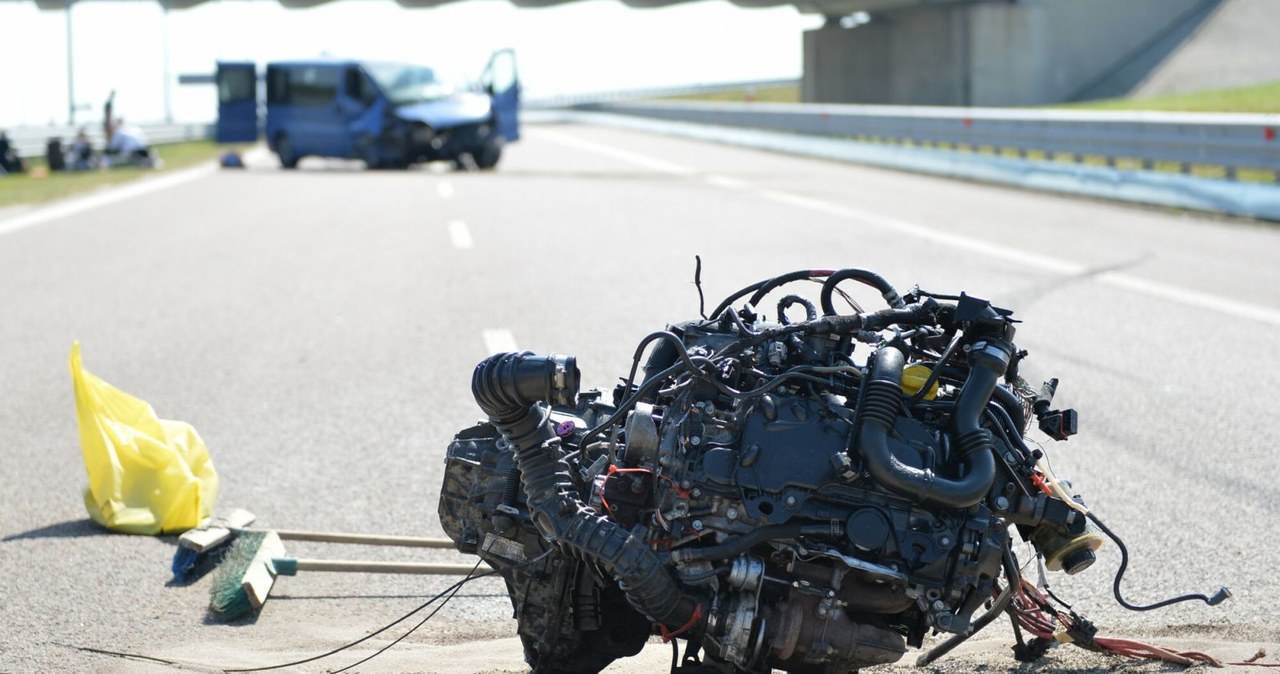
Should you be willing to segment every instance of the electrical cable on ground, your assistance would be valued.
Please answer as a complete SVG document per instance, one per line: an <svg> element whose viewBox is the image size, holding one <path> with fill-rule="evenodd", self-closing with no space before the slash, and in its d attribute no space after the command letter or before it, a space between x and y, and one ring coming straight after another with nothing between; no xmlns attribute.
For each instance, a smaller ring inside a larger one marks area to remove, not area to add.
<svg viewBox="0 0 1280 674"><path fill-rule="evenodd" d="M464 579L455 585L451 593L425 617L402 635L368 656L356 662L331 672L330 674L338 674L345 672L378 656L396 645L413 633L438 613L460 590L463 584L472 579L474 574L482 562L477 560L477 563Z"/></svg>
<svg viewBox="0 0 1280 674"><path fill-rule="evenodd" d="M478 561L468 575L397 619L361 638L315 656L294 661L267 666L247 668L226 668L197 663L179 661L138 654L67 644L56 644L84 652L155 662L172 666L196 666L214 669L231 674L277 670L314 662L352 648L387 631L429 607L443 597L444 601L422 620L403 635L368 657L334 672L344 672L373 658L397 644L428 621L454 597L466 583L498 573L494 571L475 573L482 561ZM514 567L519 568L540 562L554 552L556 548L550 548L541 554Z"/></svg>

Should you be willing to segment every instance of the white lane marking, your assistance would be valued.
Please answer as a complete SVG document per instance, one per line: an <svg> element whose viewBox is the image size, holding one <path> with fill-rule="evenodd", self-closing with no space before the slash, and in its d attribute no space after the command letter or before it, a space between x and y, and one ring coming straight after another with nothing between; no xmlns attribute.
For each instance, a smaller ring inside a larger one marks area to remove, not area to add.
<svg viewBox="0 0 1280 674"><path fill-rule="evenodd" d="M705 176L704 180L711 185L727 189L736 190L744 190L752 187L749 183L727 176L712 174Z"/></svg>
<svg viewBox="0 0 1280 674"><path fill-rule="evenodd" d="M448 222L448 230L453 246L460 249L469 249L473 247L473 239L465 222L458 220Z"/></svg>
<svg viewBox="0 0 1280 674"><path fill-rule="evenodd" d="M1089 271L1087 266L987 241L977 240L890 217L789 193L770 190L760 190L760 195L765 198L797 207L857 221L874 226L911 235L1008 261L1065 275L1078 275Z"/></svg>
<svg viewBox="0 0 1280 674"><path fill-rule="evenodd" d="M437 184L437 190L440 197L447 199L453 197L455 192L453 186L450 182L444 181Z"/></svg>
<svg viewBox="0 0 1280 674"><path fill-rule="evenodd" d="M537 137L567 146L641 166L663 173L685 176L695 173L694 169L659 159L631 152L626 150L581 139L557 132L543 129L539 129L533 134Z"/></svg>
<svg viewBox="0 0 1280 674"><path fill-rule="evenodd" d="M988 241L977 240L899 219L787 192L761 188L756 192L766 199L911 235L1016 264L1068 276L1077 276L1089 272L1089 266ZM1280 310L1151 280L1119 272L1105 272L1092 277L1099 283L1223 314L1280 326ZM631 152L543 130L539 134L562 144L678 175L690 175L694 170ZM720 182L707 175L706 181L714 185Z"/></svg>
<svg viewBox="0 0 1280 674"><path fill-rule="evenodd" d="M854 220L875 226L912 235L991 257L1068 276L1078 276L1089 273L1089 268L1084 265L986 241L981 241L868 212L828 203L802 196L762 189L761 196L788 204ZM1120 272L1102 272L1091 277L1098 283L1236 317L1280 326L1280 310L1240 301L1236 299L1163 283Z"/></svg>
<svg viewBox="0 0 1280 674"><path fill-rule="evenodd" d="M513 334L510 330L502 329L483 329L483 337L486 348L490 354L519 351Z"/></svg>
<svg viewBox="0 0 1280 674"><path fill-rule="evenodd" d="M0 222L0 236L114 203L183 184L214 173L218 166L212 162L195 167L152 178L146 178L100 192L59 202L52 205L33 210ZM47 179L58 179L55 176Z"/></svg>
<svg viewBox="0 0 1280 674"><path fill-rule="evenodd" d="M1100 282L1111 286L1151 295L1197 308L1220 312L1237 317L1280 326L1280 311L1222 296L1148 280L1128 274L1116 272L1105 272L1094 277Z"/></svg>

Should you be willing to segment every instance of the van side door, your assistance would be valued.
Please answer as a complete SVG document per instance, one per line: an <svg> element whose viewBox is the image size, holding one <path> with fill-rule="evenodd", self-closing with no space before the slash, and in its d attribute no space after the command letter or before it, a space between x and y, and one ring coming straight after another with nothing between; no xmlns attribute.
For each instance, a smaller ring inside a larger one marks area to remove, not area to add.
<svg viewBox="0 0 1280 674"><path fill-rule="evenodd" d="M387 101L370 78L359 65L351 64L344 67L342 87L338 100L347 121L347 126L354 143L355 157L370 159L369 148L370 144L375 144L384 135L386 120Z"/></svg>
<svg viewBox="0 0 1280 674"><path fill-rule="evenodd" d="M256 68L254 62L233 62L217 61L216 66L215 82L218 90L218 117L215 132L215 140L220 143L242 143L256 141L258 136L258 108Z"/></svg>
<svg viewBox="0 0 1280 674"><path fill-rule="evenodd" d="M349 157L352 152L352 140L346 124L346 115L338 99L342 66L337 64L300 64L291 66L287 69L288 75L287 95L288 121L279 131L289 135L297 154L333 157Z"/></svg>
<svg viewBox="0 0 1280 674"><path fill-rule="evenodd" d="M520 84L518 78L515 54L513 49L501 49L492 54L480 80L490 98L497 132L508 142L519 140Z"/></svg>

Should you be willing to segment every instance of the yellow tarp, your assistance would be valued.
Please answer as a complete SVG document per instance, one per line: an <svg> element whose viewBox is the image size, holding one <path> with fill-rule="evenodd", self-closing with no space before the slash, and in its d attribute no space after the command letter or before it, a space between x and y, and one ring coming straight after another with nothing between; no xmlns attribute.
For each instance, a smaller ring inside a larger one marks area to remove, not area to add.
<svg viewBox="0 0 1280 674"><path fill-rule="evenodd" d="M106 528L125 533L140 534L177 533L196 526L211 515L218 490L218 478L206 447L192 426L184 422L157 418L150 404L121 391L82 368L80 346L77 341L71 348L70 363L83 455L89 483L84 492L84 502L91 518Z"/></svg>

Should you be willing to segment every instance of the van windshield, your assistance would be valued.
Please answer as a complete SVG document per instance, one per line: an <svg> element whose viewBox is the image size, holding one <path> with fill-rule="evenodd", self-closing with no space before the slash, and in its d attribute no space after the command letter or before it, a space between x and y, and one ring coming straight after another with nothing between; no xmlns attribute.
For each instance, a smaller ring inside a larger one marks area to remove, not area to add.
<svg viewBox="0 0 1280 674"><path fill-rule="evenodd" d="M365 63L365 69L393 104L402 104L429 101L449 97L459 89L458 85L431 68L414 65Z"/></svg>

